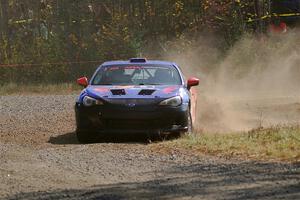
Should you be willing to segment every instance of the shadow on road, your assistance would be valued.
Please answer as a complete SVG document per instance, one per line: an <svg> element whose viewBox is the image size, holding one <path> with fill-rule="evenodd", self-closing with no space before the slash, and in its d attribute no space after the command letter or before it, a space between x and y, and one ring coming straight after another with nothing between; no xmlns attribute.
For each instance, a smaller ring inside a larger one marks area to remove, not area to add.
<svg viewBox="0 0 300 200"><path fill-rule="evenodd" d="M60 145L71 144L79 144L77 139L76 136L75 132L69 132L71 133L66 133L61 135L55 136L51 136L48 141L48 143Z"/></svg>
<svg viewBox="0 0 300 200"><path fill-rule="evenodd" d="M295 200L300 198L300 184L299 180L300 176L299 172L291 170L293 169L299 169L299 166L285 165L270 163L243 162L235 164L198 164L172 167L162 176L152 180L137 182L130 182L98 185L81 189L71 189L35 192L27 193L22 193L10 196L6 199L101 199L110 199L114 200L121 199L182 199L188 198L197 199L234 199L238 200L251 199L293 199Z"/></svg>
<svg viewBox="0 0 300 200"><path fill-rule="evenodd" d="M150 135L144 134L111 134L107 136L100 136L96 138L95 143L138 143L147 144L153 142L159 142L167 140L177 139L180 136L176 134L161 134L163 135L155 134ZM74 132L69 132L71 133L66 133L61 135L55 136L49 138L48 143L59 145L75 144L79 144L79 143L76 137L76 133Z"/></svg>

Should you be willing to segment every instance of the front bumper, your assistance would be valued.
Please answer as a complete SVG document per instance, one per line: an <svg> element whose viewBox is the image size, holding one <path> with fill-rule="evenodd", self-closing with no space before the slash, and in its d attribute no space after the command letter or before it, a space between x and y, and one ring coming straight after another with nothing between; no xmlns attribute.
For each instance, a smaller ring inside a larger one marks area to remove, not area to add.
<svg viewBox="0 0 300 200"><path fill-rule="evenodd" d="M168 107L154 106L150 108L143 108L113 107L104 105L100 106L85 107L82 103L76 103L75 108L76 117L77 131L91 131L101 133L122 133L159 132L177 132L181 131L183 132L188 130L188 104L183 104L177 107Z"/></svg>

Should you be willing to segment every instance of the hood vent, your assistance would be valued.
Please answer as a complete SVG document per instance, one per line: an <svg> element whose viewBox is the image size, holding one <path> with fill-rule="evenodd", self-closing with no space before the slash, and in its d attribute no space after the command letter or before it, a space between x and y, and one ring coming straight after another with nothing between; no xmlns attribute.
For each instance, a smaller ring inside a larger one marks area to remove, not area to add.
<svg viewBox="0 0 300 200"><path fill-rule="evenodd" d="M113 95L126 95L125 89L112 89L111 91Z"/></svg>
<svg viewBox="0 0 300 200"><path fill-rule="evenodd" d="M152 95L155 91L156 90L148 89L143 89L137 94L140 95Z"/></svg>

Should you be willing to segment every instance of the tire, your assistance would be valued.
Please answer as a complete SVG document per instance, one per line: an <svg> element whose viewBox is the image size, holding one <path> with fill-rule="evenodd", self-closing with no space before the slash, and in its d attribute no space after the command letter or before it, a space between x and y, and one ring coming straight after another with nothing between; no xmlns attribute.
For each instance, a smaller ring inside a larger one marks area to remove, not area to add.
<svg viewBox="0 0 300 200"><path fill-rule="evenodd" d="M192 134L193 130L193 125L191 113L192 112L188 111L188 128L187 133L188 135Z"/></svg>
<svg viewBox="0 0 300 200"><path fill-rule="evenodd" d="M76 133L77 139L79 143L84 144L94 143L96 140L96 135L93 133L86 131L81 131L77 130Z"/></svg>
<svg viewBox="0 0 300 200"><path fill-rule="evenodd" d="M186 111L188 112L187 125L188 128L187 131L181 132L179 132L175 135L179 135L181 137L188 136L192 134L193 132L193 128L192 117L190 111L191 110Z"/></svg>

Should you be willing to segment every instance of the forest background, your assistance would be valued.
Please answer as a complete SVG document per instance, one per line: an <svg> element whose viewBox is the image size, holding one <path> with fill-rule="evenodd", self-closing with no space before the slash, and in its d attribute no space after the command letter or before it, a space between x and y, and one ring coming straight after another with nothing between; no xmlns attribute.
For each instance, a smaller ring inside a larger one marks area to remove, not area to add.
<svg viewBox="0 0 300 200"><path fill-rule="evenodd" d="M201 52L214 48L219 51L212 59L210 55L204 63L194 62L196 66L189 66L193 68L198 67L208 71L212 70L215 62L222 59L241 37L248 35L258 36L265 31L270 20L271 9L270 1L258 0L254 1L246 0L207 0L203 1L195 0L147 0L143 1L121 0L40 0L0 0L0 85L11 82L18 83L64 83L74 81L77 77L85 75L90 76L97 66L106 60L123 59L134 57L145 57L149 59L169 59L171 55L178 55L192 49L198 49L202 45Z"/></svg>

